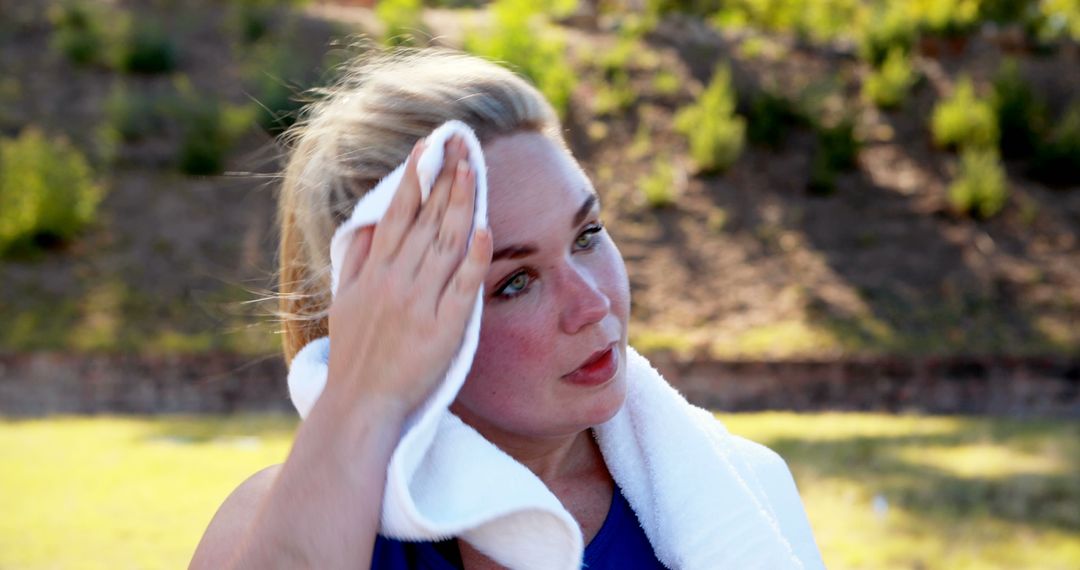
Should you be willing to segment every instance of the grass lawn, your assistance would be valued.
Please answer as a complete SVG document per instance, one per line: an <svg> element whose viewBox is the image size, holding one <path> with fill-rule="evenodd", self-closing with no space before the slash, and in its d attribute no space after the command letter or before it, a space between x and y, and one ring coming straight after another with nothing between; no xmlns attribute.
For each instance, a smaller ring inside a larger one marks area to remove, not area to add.
<svg viewBox="0 0 1080 570"><path fill-rule="evenodd" d="M730 430L769 445L784 455L793 469L827 565L832 569L1079 568L1080 564L1080 422L842 414L765 413L724 416ZM286 457L296 420L283 416L224 417L67 417L25 421L0 420L0 512L0 568L184 568L206 524L229 491L252 472Z"/></svg>

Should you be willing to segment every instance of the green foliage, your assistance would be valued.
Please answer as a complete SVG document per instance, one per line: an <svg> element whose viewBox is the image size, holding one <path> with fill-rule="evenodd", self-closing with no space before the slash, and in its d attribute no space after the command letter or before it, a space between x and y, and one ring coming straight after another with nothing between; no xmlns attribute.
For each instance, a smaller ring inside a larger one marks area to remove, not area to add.
<svg viewBox="0 0 1080 570"><path fill-rule="evenodd" d="M527 0L496 0L492 5L495 22L493 28L483 32L473 31L467 32L464 44L467 51L504 63L528 77L538 88L561 116L565 116L571 94L577 83L576 73L567 60L565 39L559 31L552 26L545 15L545 11L560 12L576 2L569 3L564 0L550 0L546 2L534 2Z"/></svg>
<svg viewBox="0 0 1080 570"><path fill-rule="evenodd" d="M166 126L165 107L160 98L150 96L146 94L133 91L124 83L117 83L114 87L105 103L106 121L107 127L122 140L128 142L136 141L154 133L161 132Z"/></svg>
<svg viewBox="0 0 1080 570"><path fill-rule="evenodd" d="M785 97L769 91L762 91L752 98L747 115L747 138L751 143L776 149L781 145L793 127L803 123L803 118L791 101Z"/></svg>
<svg viewBox="0 0 1080 570"><path fill-rule="evenodd" d="M1037 150L1030 166L1030 174L1035 178L1049 184L1059 186L1073 186L1080 185L1080 101L1075 101L1051 132L1049 137Z"/></svg>
<svg viewBox="0 0 1080 570"><path fill-rule="evenodd" d="M384 43L390 46L411 46L417 44L414 34L423 29L421 17L423 6L422 0L380 0L376 7L376 14L385 26L384 36Z"/></svg>
<svg viewBox="0 0 1080 570"><path fill-rule="evenodd" d="M597 61L602 77L601 82L593 101L593 110L598 116L609 115L617 115L629 109L638 97L631 85L630 69L631 61L635 55L641 53L642 47L635 38L627 36L619 39L614 48L603 52L598 56Z"/></svg>
<svg viewBox="0 0 1080 570"><path fill-rule="evenodd" d="M819 125L815 127L816 141L814 153L811 162L811 170L807 188L810 193L820 195L828 195L835 191L835 184L837 173L855 168L860 145L855 135L855 122L850 118L845 118L833 126Z"/></svg>
<svg viewBox="0 0 1080 570"><path fill-rule="evenodd" d="M702 16L706 16L716 13L724 4L724 0L647 0L646 7L648 13L659 16L670 13L681 13Z"/></svg>
<svg viewBox="0 0 1080 570"><path fill-rule="evenodd" d="M311 66L305 65L287 45L271 42L265 42L256 46L253 60L259 65L250 65L244 70L245 82L257 107L256 118L259 125L270 135L277 136L295 124L305 103L311 100L310 90L321 85L325 85L332 81L332 73L326 72L319 76ZM333 67L329 55L322 67L328 69Z"/></svg>
<svg viewBox="0 0 1080 570"><path fill-rule="evenodd" d="M677 94L682 85L682 80L672 71L663 69L656 72L652 80L652 87L657 94L664 96L671 96Z"/></svg>
<svg viewBox="0 0 1080 570"><path fill-rule="evenodd" d="M677 200L678 174L671 157L662 155L655 160L649 173L638 183L646 202L650 208L662 208L672 206Z"/></svg>
<svg viewBox="0 0 1080 570"><path fill-rule="evenodd" d="M991 148L967 148L963 151L958 174L948 189L948 199L953 208L959 212L979 218L989 218L997 214L1004 206L1008 198L1008 188L1006 174L996 151Z"/></svg>
<svg viewBox="0 0 1080 570"><path fill-rule="evenodd" d="M695 102L679 110L676 115L675 124L677 130L688 137L691 155L699 168L705 172L718 172L726 170L735 162L742 152L745 143L746 121L735 113L736 103L736 95L731 82L730 70L725 66L719 66L715 71L713 77L708 86Z"/></svg>
<svg viewBox="0 0 1080 570"><path fill-rule="evenodd" d="M182 131L182 136L178 156L178 166L183 173L194 175L210 175L222 173L226 156L236 138L254 122L254 109L249 106L237 106L228 104L206 95L195 92L187 81L180 80L177 87L180 93L176 110Z"/></svg>
<svg viewBox="0 0 1080 570"><path fill-rule="evenodd" d="M1040 23L1038 34L1043 40L1052 40L1066 38L1070 38L1075 41L1080 41L1080 0L1041 0L1038 5Z"/></svg>
<svg viewBox="0 0 1080 570"><path fill-rule="evenodd" d="M130 73L153 74L166 73L174 70L177 64L177 48L162 26L156 22L135 22L129 29L119 61L119 68Z"/></svg>
<svg viewBox="0 0 1080 570"><path fill-rule="evenodd" d="M50 12L50 19L54 27L52 42L53 46L72 62L82 65L107 63L108 36L106 32L109 18L105 10L98 4L80 0L72 0L57 4Z"/></svg>
<svg viewBox="0 0 1080 570"><path fill-rule="evenodd" d="M978 23L979 10L981 0L909 0L908 2L915 18L921 23L921 27L928 33L941 36L956 36L970 33Z"/></svg>
<svg viewBox="0 0 1080 570"><path fill-rule="evenodd" d="M0 139L0 253L6 253L58 240L67 240L93 219L97 207L103 195L102 187L94 182L91 170L85 158L63 139L49 140L37 129L27 127L17 139Z"/></svg>
<svg viewBox="0 0 1080 570"><path fill-rule="evenodd" d="M909 90L913 87L918 78L910 56L906 55L900 47L894 47L889 50L884 62L879 69L873 70L863 85L863 97L878 107L884 109L892 109L900 107L906 98Z"/></svg>
<svg viewBox="0 0 1080 570"><path fill-rule="evenodd" d="M882 66L892 50L898 50L905 55L911 53L917 37L917 24L912 18L905 2L889 2L874 6L871 12L857 29L859 56L876 68Z"/></svg>
<svg viewBox="0 0 1080 570"><path fill-rule="evenodd" d="M859 6L857 0L819 0L815 2L803 2L796 0L735 0L722 3L712 16L713 23L722 28L750 27L773 32L794 33L802 37L817 41L828 41L846 33L855 17Z"/></svg>
<svg viewBox="0 0 1080 570"><path fill-rule="evenodd" d="M937 145L947 148L977 148L981 149L992 148L997 145L999 135L996 115L991 101L977 99L971 79L965 75L958 79L953 95L935 104L931 123L933 138Z"/></svg>
<svg viewBox="0 0 1080 570"><path fill-rule="evenodd" d="M1046 128L1046 108L1020 74L1016 60L1009 60L1002 65L993 82L994 89L992 101L1000 132L1000 151L1005 158L1019 158L1031 156L1039 143L1040 135Z"/></svg>

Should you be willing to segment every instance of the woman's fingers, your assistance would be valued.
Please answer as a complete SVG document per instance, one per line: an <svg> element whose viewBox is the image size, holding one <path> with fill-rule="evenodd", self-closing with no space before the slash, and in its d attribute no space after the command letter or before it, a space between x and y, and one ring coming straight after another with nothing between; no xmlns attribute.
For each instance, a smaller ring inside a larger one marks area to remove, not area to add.
<svg viewBox="0 0 1080 570"><path fill-rule="evenodd" d="M453 332L460 334L472 309L476 294L481 286L489 268L492 254L492 238L489 228L478 228L473 235L473 240L464 258L443 290L436 309L436 321L444 327L456 326L461 328Z"/></svg>
<svg viewBox="0 0 1080 570"><path fill-rule="evenodd" d="M440 294L454 275L466 254L465 250L474 216L475 192L475 174L469 169L463 169L455 179L446 213L442 219L436 237L429 250L429 255L430 278L440 285Z"/></svg>
<svg viewBox="0 0 1080 570"><path fill-rule="evenodd" d="M427 201L421 206L421 210L410 234L404 238L399 256L403 268L409 276L416 276L424 270L426 258L442 224L450 198L451 188L455 181L457 173L466 153L463 140L459 137L452 137L446 144L443 166L433 185L432 191ZM432 295L438 295L436 290Z"/></svg>
<svg viewBox="0 0 1080 570"><path fill-rule="evenodd" d="M386 212L377 225L373 239L370 256L372 260L386 261L395 257L403 240L411 230L416 218L420 203L420 192L419 183L416 173L416 163L423 149L424 141L420 140L414 147L408 159L402 179Z"/></svg>
<svg viewBox="0 0 1080 570"><path fill-rule="evenodd" d="M370 253L375 227L374 225L363 227L357 230L347 249L340 279L339 287L351 282L361 270Z"/></svg>

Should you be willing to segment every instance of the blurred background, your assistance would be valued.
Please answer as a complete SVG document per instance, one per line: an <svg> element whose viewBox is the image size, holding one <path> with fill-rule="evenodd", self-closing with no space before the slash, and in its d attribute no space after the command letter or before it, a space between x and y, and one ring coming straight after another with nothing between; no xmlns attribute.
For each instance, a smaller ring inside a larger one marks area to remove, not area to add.
<svg viewBox="0 0 1080 570"><path fill-rule="evenodd" d="M568 140L602 196L606 223L627 263L633 295L631 339L690 400L714 410L732 431L776 448L793 469L827 566L834 569L1080 568L1080 0L476 0L0 0L0 513L0 569L184 567L217 506L248 474L285 458L297 422L287 402L274 310L275 186L284 148L278 137L352 56L397 45L448 45L503 62L535 82L562 114Z"/></svg>

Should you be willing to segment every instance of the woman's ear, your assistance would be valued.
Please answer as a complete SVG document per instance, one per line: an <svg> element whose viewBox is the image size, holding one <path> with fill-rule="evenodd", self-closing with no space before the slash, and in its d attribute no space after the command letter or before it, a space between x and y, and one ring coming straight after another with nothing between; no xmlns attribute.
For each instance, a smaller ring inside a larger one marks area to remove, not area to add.
<svg viewBox="0 0 1080 570"><path fill-rule="evenodd" d="M369 255L375 228L375 223L358 229L347 249L341 276L341 285L351 282L360 272Z"/></svg>

